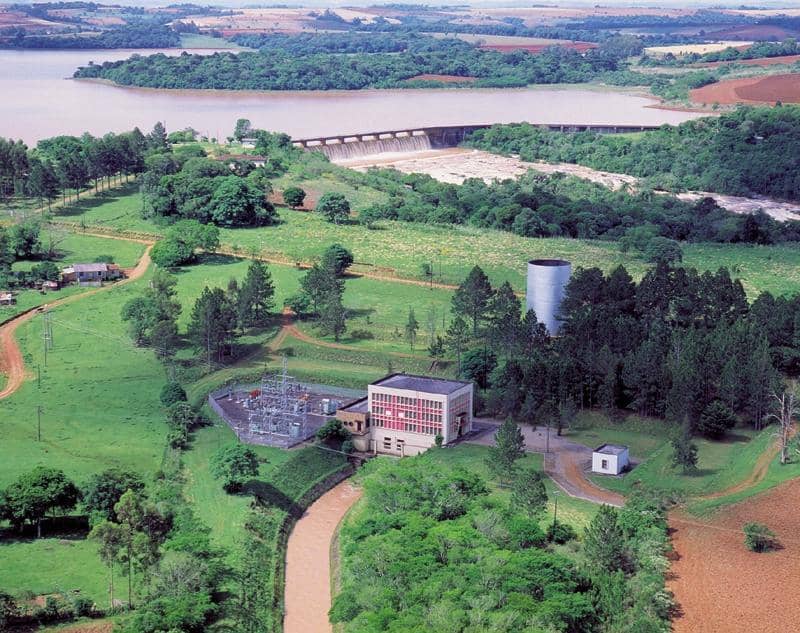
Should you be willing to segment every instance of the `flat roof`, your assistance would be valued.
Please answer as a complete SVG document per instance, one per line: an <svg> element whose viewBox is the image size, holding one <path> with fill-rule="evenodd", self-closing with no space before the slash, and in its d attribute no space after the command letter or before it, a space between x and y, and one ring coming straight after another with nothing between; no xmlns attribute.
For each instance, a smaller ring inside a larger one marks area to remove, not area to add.
<svg viewBox="0 0 800 633"><path fill-rule="evenodd" d="M472 384L471 382L440 378L399 373L395 373L387 376L370 384L376 386L444 395L448 395Z"/></svg>
<svg viewBox="0 0 800 633"><path fill-rule="evenodd" d="M368 397L364 397L357 400L351 402L339 408L340 411L345 411L357 413L368 413Z"/></svg>
<svg viewBox="0 0 800 633"><path fill-rule="evenodd" d="M628 447L623 445L609 444L604 444L596 448L594 452L599 453L613 455L619 455L628 450Z"/></svg>

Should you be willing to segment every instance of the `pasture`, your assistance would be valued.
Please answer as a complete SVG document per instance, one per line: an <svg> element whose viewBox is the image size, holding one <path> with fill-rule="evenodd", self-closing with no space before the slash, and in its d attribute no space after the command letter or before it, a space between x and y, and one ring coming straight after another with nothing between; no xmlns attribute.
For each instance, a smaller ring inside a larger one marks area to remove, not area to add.
<svg viewBox="0 0 800 633"><path fill-rule="evenodd" d="M220 230L223 245L243 254L254 252L284 262L309 262L319 257L326 246L338 242L353 251L356 261L353 272L385 277L426 281L421 268L424 263L432 264L436 283L459 284L473 265L481 265L495 285L508 280L517 291L524 291L526 262L534 258L559 258L571 260L574 266L597 266L606 271L623 264L635 278L640 278L651 265L633 253L624 253L612 242L558 238L527 238L506 232L463 226L442 226L383 221L374 231L353 223L334 226L315 213L279 209L281 223L272 227ZM764 290L779 295L800 292L800 250L791 245L767 246L731 244L684 244L684 265L703 271L728 267L734 276L740 278L751 299ZM69 209L64 220L104 229L161 234L165 228L140 217L141 199L137 192L129 189L87 201ZM373 194L360 189L365 206ZM365 207L354 204L355 211Z"/></svg>

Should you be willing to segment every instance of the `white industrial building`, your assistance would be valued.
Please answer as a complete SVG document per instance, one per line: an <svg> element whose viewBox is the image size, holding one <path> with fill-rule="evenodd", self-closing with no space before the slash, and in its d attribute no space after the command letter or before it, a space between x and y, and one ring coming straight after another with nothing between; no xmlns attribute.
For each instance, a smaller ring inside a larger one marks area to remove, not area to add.
<svg viewBox="0 0 800 633"><path fill-rule="evenodd" d="M611 444L604 444L593 450L592 461L592 472L600 474L618 475L628 468L629 464L629 450L627 446Z"/></svg>
<svg viewBox="0 0 800 633"><path fill-rule="evenodd" d="M339 409L337 416L342 420L353 435L353 441L357 449L402 456L418 454L435 445L437 436L442 436L442 444L447 444L472 431L473 386L471 382L405 374L392 374L370 384L367 398L353 402Z"/></svg>

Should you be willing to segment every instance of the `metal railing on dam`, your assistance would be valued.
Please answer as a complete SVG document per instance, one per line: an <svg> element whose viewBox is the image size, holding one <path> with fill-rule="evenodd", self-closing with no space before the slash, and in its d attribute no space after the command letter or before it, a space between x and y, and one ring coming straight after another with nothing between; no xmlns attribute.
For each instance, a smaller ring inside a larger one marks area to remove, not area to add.
<svg viewBox="0 0 800 633"><path fill-rule="evenodd" d="M309 149L355 143L388 141L398 139L412 139L416 137L427 137L432 148L445 148L455 146L463 142L467 135L477 130L490 128L493 124L464 125L408 128L375 132L359 133L292 139L292 143L296 146ZM604 134L632 133L659 129L660 126L648 125L561 124L560 124L532 124L553 131L574 133L588 131Z"/></svg>

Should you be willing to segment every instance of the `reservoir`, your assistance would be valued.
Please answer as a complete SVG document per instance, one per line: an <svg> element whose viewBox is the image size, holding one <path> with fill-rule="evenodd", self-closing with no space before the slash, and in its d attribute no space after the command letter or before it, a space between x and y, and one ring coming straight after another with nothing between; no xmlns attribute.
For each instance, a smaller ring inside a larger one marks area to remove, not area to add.
<svg viewBox="0 0 800 633"><path fill-rule="evenodd" d="M209 137L224 138L231 134L237 118L249 118L255 127L302 137L369 132L416 127L518 122L580 124L642 125L677 124L700 114L654 108L657 101L640 96L584 87L540 87L508 90L490 89L383 90L307 92L176 91L118 87L89 81L69 79L78 66L128 58L137 51L92 50L88 51L0 50L0 137L20 138L32 145L39 139L62 134L122 132L137 126L146 132L160 119L171 132L189 126ZM182 51L175 49L163 52L173 55ZM155 51L138 51L146 55ZM213 53L208 50L191 52Z"/></svg>

